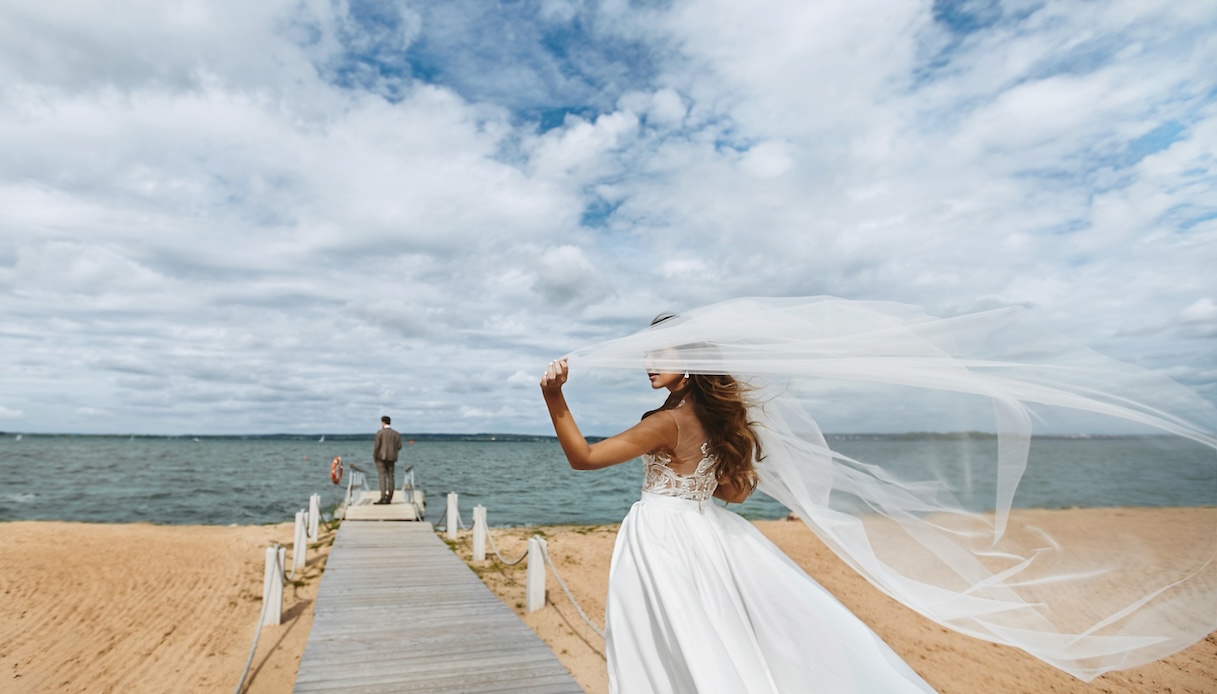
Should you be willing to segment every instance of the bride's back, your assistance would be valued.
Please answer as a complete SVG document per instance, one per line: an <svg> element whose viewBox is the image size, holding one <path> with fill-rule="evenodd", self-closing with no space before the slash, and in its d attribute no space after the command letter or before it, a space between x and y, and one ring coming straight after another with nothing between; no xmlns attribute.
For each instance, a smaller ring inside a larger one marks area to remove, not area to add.
<svg viewBox="0 0 1217 694"><path fill-rule="evenodd" d="M678 474L687 475L693 474L704 457L701 446L709 440L706 431L694 409L686 400L676 407L651 416L671 416L677 427L677 442L671 451L662 451L670 456L670 462L666 465Z"/></svg>

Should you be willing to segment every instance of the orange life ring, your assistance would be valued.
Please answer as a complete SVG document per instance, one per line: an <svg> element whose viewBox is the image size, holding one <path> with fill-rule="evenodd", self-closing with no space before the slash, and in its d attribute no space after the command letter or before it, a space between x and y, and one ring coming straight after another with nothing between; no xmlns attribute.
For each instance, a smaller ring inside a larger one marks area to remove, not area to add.
<svg viewBox="0 0 1217 694"><path fill-rule="evenodd" d="M336 456L331 463L330 477L333 484L338 485L343 475L343 464L340 456Z"/></svg>

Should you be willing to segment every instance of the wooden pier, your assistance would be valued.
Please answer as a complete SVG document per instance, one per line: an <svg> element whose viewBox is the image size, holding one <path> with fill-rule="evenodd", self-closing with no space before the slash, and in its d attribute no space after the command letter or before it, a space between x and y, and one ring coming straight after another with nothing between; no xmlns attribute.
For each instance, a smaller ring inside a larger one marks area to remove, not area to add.
<svg viewBox="0 0 1217 694"><path fill-rule="evenodd" d="M430 523L347 521L342 524L328 559L314 609L314 621L298 671L294 692L528 692L536 694L583 694L580 688L541 639L489 590L466 565L435 534Z"/></svg>
<svg viewBox="0 0 1217 694"><path fill-rule="evenodd" d="M347 521L421 521L425 512L425 494L420 490L409 491L397 489L391 503L382 505L374 504L380 497L379 491L353 491L343 510L343 518Z"/></svg>

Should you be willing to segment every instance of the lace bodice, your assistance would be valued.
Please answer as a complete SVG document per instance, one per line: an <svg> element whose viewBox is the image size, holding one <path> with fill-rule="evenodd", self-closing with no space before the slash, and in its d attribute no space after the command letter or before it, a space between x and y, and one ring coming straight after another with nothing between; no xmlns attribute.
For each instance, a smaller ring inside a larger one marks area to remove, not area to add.
<svg viewBox="0 0 1217 694"><path fill-rule="evenodd" d="M688 475L680 475L669 467L673 457L667 453L646 454L642 457L645 469L645 473L642 491L650 493L698 501L704 501L711 498L718 485L714 472L718 457L711 455L709 441L701 445L702 458L693 473Z"/></svg>

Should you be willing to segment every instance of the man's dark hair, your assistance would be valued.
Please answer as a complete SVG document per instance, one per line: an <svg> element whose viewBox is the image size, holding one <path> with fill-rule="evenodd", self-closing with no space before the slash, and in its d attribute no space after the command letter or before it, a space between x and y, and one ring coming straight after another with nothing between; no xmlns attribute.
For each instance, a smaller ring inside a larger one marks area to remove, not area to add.
<svg viewBox="0 0 1217 694"><path fill-rule="evenodd" d="M386 415L381 417L381 421L382 423L387 425L391 424L391 418Z"/></svg>

